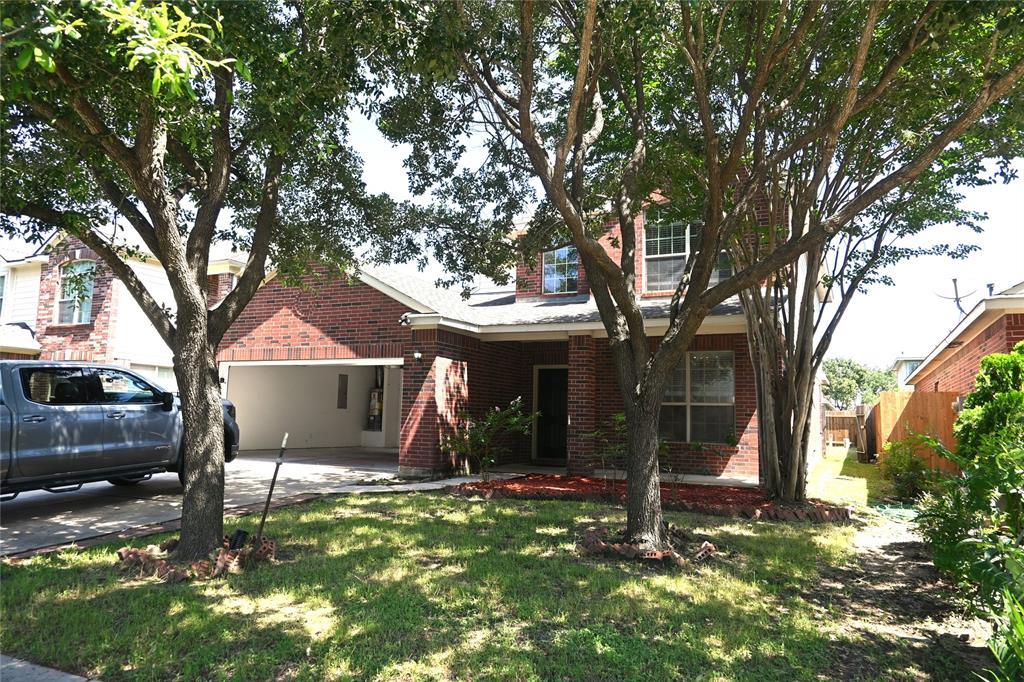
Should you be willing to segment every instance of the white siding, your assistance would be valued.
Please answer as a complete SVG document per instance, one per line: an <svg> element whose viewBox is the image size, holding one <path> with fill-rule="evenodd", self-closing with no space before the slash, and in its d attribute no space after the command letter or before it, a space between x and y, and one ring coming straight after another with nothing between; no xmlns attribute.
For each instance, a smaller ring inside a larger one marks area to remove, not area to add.
<svg viewBox="0 0 1024 682"><path fill-rule="evenodd" d="M34 331L37 323L37 312L39 300L41 265L37 263L32 263L14 267L0 266L0 275L6 276L2 310L0 310L0 323L26 322Z"/></svg>
<svg viewBox="0 0 1024 682"><path fill-rule="evenodd" d="M112 359L116 362L126 364L133 363L168 367L172 366L172 353L142 310L120 280L114 281L117 310L111 334ZM130 266L157 302L170 308L175 309L172 291L162 267L153 263L132 262Z"/></svg>

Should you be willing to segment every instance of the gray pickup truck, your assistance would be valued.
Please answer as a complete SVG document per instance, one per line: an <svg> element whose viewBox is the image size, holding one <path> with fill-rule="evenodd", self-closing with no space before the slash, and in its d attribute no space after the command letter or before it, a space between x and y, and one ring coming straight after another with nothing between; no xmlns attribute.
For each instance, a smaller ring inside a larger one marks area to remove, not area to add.
<svg viewBox="0 0 1024 682"><path fill-rule="evenodd" d="M0 360L0 495L12 495L27 490L42 489L54 492L79 489L83 483L105 480L117 485L133 485L157 473L175 470L183 482L183 429L179 402L175 396L128 369L87 363ZM234 405L224 400L225 460L231 462L238 453L239 434Z"/></svg>

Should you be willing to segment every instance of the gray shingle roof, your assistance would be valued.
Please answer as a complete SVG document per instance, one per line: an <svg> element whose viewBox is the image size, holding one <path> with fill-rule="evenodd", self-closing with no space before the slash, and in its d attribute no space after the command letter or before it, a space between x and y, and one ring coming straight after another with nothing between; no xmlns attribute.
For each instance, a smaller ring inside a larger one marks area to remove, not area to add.
<svg viewBox="0 0 1024 682"><path fill-rule="evenodd" d="M541 298L516 301L515 289L496 290L474 295L465 300L458 290L438 287L432 278L407 266L371 266L362 268L364 272L443 317L483 327L495 326L598 322L601 318L596 303L589 295L553 298ZM646 319L668 318L670 302L668 298L640 299L640 306ZM738 300L731 299L714 308L711 314L715 316L742 314Z"/></svg>

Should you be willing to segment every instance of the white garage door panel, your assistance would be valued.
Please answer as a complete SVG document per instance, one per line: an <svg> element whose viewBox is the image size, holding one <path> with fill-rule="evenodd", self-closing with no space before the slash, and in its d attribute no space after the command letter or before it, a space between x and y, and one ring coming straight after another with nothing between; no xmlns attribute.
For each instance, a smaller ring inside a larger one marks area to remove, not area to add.
<svg viewBox="0 0 1024 682"><path fill-rule="evenodd" d="M271 449L279 447L284 431L289 432L288 448L359 446L367 415L369 394L374 382L374 368L366 366L299 366L293 365L265 366L231 366L228 380L228 398L235 403L241 435L240 449ZM348 405L346 409L338 409L338 374L348 374Z"/></svg>

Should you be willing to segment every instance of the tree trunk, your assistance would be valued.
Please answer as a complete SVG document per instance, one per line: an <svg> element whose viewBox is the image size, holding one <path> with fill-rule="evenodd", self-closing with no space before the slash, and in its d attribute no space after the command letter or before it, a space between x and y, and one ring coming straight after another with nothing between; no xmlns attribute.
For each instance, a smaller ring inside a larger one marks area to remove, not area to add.
<svg viewBox="0 0 1024 682"><path fill-rule="evenodd" d="M224 460L224 425L218 373L214 353L206 340L205 309L200 316L179 316L179 342L175 354L175 370L180 394L184 433L185 484L180 544L175 552L178 558L189 561L203 559L222 545L223 538Z"/></svg>
<svg viewBox="0 0 1024 682"><path fill-rule="evenodd" d="M646 549L661 549L664 544L660 487L658 420L657 401L645 400L643 395L635 397L630 395L624 396L626 403L626 416L627 456L626 460L627 490L626 502L627 510L627 524L625 540Z"/></svg>

